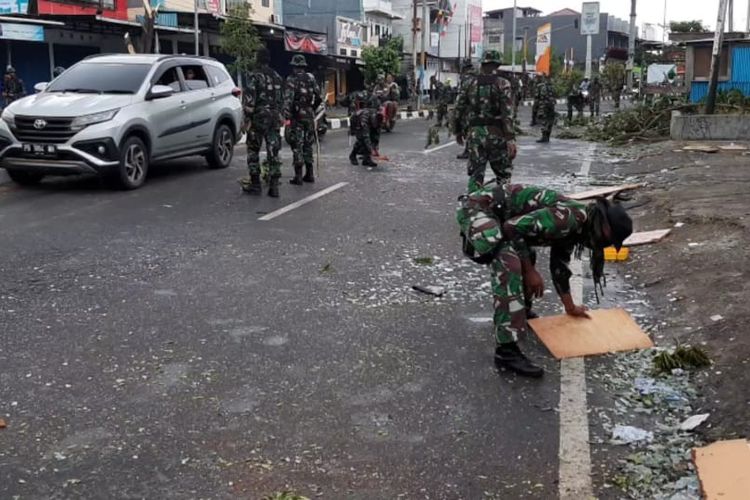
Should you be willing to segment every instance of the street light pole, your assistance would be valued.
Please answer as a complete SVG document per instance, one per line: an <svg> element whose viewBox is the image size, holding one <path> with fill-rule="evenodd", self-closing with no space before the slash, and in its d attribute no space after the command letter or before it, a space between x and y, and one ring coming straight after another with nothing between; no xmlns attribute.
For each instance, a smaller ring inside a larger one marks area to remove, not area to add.
<svg viewBox="0 0 750 500"><path fill-rule="evenodd" d="M199 15L198 11L199 7L199 0L194 0L194 21L195 55L198 56L200 47L199 34Z"/></svg>
<svg viewBox="0 0 750 500"><path fill-rule="evenodd" d="M631 0L630 27L630 33L628 47L628 62L627 85L628 91L632 90L633 84L634 58L635 54L635 44L637 35L636 18L636 0Z"/></svg>
<svg viewBox="0 0 750 500"><path fill-rule="evenodd" d="M514 0L513 14L512 27L512 37L511 50L512 54L511 58L512 62L512 72L515 73L516 59L516 47L517 25L517 0Z"/></svg>

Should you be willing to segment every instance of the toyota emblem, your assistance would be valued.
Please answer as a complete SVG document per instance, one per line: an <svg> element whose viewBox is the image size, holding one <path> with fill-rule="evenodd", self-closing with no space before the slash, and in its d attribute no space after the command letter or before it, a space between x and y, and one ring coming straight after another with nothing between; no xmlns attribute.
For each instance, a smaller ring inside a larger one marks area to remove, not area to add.
<svg viewBox="0 0 750 500"><path fill-rule="evenodd" d="M33 125L35 129L39 130L43 129L47 126L47 122L43 119L36 119Z"/></svg>

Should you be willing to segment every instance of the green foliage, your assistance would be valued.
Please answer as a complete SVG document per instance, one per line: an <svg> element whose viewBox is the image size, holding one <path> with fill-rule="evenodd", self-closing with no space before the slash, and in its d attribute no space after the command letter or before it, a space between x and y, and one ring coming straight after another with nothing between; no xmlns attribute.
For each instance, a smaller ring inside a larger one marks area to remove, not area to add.
<svg viewBox="0 0 750 500"><path fill-rule="evenodd" d="M221 46L224 53L234 57L235 61L229 65L229 69L232 74L245 74L253 69L256 50L262 43L256 29L250 20L251 8L249 4L243 3L237 5L231 9L227 20L221 27L220 33L221 37Z"/></svg>
<svg viewBox="0 0 750 500"><path fill-rule="evenodd" d="M625 82L626 76L626 72L624 64L618 63L609 63L604 66L602 73L602 81L604 88L611 92L621 92Z"/></svg>
<svg viewBox="0 0 750 500"><path fill-rule="evenodd" d="M584 76L582 71L574 69L565 73L560 73L553 77L552 81L556 96L562 98L567 97L571 90L577 89Z"/></svg>
<svg viewBox="0 0 750 500"><path fill-rule="evenodd" d="M693 20L691 21L685 21L681 22L671 21L669 26L671 33L695 33L706 32L707 30L702 24L701 20Z"/></svg>
<svg viewBox="0 0 750 500"><path fill-rule="evenodd" d="M377 47L371 46L365 47L362 51L362 58L365 64L364 69L365 81L369 84L374 83L377 79L378 74L390 74L397 75L400 71L400 63L403 51L403 41L401 37L393 37L383 46Z"/></svg>

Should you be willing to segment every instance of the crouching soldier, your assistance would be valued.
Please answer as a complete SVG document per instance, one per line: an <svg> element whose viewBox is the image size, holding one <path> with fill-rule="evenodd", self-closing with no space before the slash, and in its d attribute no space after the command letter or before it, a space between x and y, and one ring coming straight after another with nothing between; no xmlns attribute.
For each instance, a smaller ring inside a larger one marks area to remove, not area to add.
<svg viewBox="0 0 750 500"><path fill-rule="evenodd" d="M507 184L491 187L485 187L462 197L457 217L461 232L464 253L474 261L489 266L491 271L491 283L494 299L495 361L498 366L528 377L542 377L543 369L532 362L523 354L516 343L520 335L527 331L526 299L543 296L544 281L532 262L533 247L550 247L550 269L553 283L567 314L587 318L587 307L575 304L571 295L569 262L573 254L579 259L585 248L591 251L591 268L595 286L600 288L604 275L604 248L614 245L619 250L623 242L632 233L632 221L621 205L601 199L586 204L569 199L555 191L540 187L515 184Z"/></svg>
<svg viewBox="0 0 750 500"><path fill-rule="evenodd" d="M378 166L372 159L373 156L379 156L378 150L380 138L380 131L382 116L378 113L379 101L377 97L373 96L351 117L351 125L350 134L355 136L355 142L349 158L352 165L359 165L358 154L363 157L362 165L372 167Z"/></svg>

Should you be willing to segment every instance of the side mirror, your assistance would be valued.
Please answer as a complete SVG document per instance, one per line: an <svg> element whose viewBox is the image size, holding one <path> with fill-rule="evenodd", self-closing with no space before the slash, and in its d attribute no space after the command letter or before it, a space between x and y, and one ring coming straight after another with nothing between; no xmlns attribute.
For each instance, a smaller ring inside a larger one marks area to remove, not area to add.
<svg viewBox="0 0 750 500"><path fill-rule="evenodd" d="M148 95L148 99L151 100L166 98L171 96L174 94L174 90L172 87L163 85L154 85L151 89Z"/></svg>
<svg viewBox="0 0 750 500"><path fill-rule="evenodd" d="M49 85L49 83L47 82L42 82L35 84L34 89L37 93L44 92Z"/></svg>

